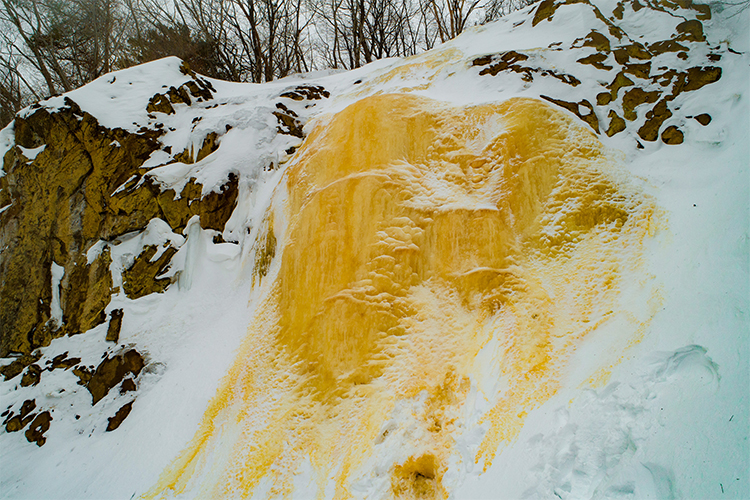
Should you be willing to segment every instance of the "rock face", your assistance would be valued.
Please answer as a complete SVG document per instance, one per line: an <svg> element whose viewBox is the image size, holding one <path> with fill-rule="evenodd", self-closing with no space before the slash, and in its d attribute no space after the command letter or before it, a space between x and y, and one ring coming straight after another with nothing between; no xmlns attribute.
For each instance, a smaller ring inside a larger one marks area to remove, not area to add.
<svg viewBox="0 0 750 500"><path fill-rule="evenodd" d="M87 253L98 241L112 243L124 234L142 231L153 218L165 220L175 232L181 232L192 215L198 215L202 227L221 231L235 206L238 190L237 177L230 176L219 191L202 196L202 186L191 179L179 193L161 188L139 167L156 151L163 147L158 140L164 131L144 128L139 134L104 127L67 97L61 109L40 108L14 121L15 145L4 157L3 171L7 174L0 179L0 206L8 207L0 216L0 244L4 249L0 256L0 358L12 353L27 354L57 337L84 332L106 320L105 309L113 292L108 248L89 260ZM169 248L154 264L148 261L156 249L146 250L126 272L123 285L128 296L134 298L163 291L171 281L156 277L168 267L175 248ZM160 102L190 102L189 94L202 99L211 99L211 90L193 83L169 92ZM218 147L215 134L206 138L195 158L191 151L174 155L173 161L192 163L204 158ZM63 312L60 318L53 318L53 285L60 288L55 300ZM62 278L53 282L53 265L61 268Z"/></svg>
<svg viewBox="0 0 750 500"><path fill-rule="evenodd" d="M96 405L112 388L120 384L127 375L132 375L133 378L137 378L144 366L144 361L141 355L136 350L130 350L112 358L105 358L94 371L87 370L85 367L72 370L79 378L82 385L85 385L92 397L92 405ZM128 385L133 384L132 379L127 379L131 381Z"/></svg>
<svg viewBox="0 0 750 500"><path fill-rule="evenodd" d="M576 63L596 68L598 74L584 78L573 69L567 68L573 74L561 74L553 68L535 51L528 54L511 51L483 56L473 60L473 65L482 68L478 74L495 76L501 73L515 72L530 84L536 78L553 78L572 87L578 87L582 80L596 80L600 83L598 92L576 101L542 95L541 97L573 113L586 123L597 133L602 132L611 137L626 130L626 121L638 121L637 134L642 141L655 142L661 137L663 144L674 145L682 143L684 135L676 125L662 127L679 107L674 101L683 93L697 90L720 79L723 70L713 64L721 59L721 55L706 41L701 20L711 20L710 6L687 1L674 3L668 1L642 4L637 1L619 1L611 17L606 17L597 6L586 0L569 0L563 1L543 0L536 9L532 22L534 28L552 20L556 12L568 6L582 3L589 6L601 25L575 40L568 50L573 53L580 53ZM660 32L661 39L640 43L637 25L633 27L621 22L624 15L633 15L643 9L651 9L662 12L680 10L683 15L696 17L677 24L671 34ZM687 69L675 69L673 64L665 65L656 59L665 54L673 54L690 65Z"/></svg>
<svg viewBox="0 0 750 500"><path fill-rule="evenodd" d="M97 367L81 365L81 358L56 357L43 367L37 364L42 355L35 349L49 345L54 338L83 333L107 321L107 307L120 288L112 285L119 282L126 297L133 299L164 292L175 278L160 276L169 270L177 248L146 245L125 269L113 268L110 249L124 237L142 234L153 219L163 220L174 233L181 234L191 217L198 216L202 228L221 232L237 204L238 177L230 173L215 191L204 193L203 186L191 178L178 193L159 184L142 165L157 151L167 156L163 164L199 162L219 148L218 133L206 135L196 153L192 148L174 154L159 141L165 132L160 126L144 127L135 132L106 127L67 96L59 107L32 106L26 113L17 117L12 125L15 141L3 158L3 175L0 179L0 287L0 357L15 356L13 361L0 367L0 374L8 381L20 376L20 387L35 387L48 371L71 368L91 394L94 406L127 375L122 392L136 391L135 381L145 363L136 348L107 358ZM183 66L188 82L152 99L146 111L157 113L174 113L172 105L211 100L211 85ZM26 415L31 411L26 404L15 417L11 410L5 424L8 432L29 428L25 434L28 440L42 446L52 418L49 412ZM117 344L123 319L123 309L110 310L106 339ZM131 408L132 400L113 417L107 430L116 430Z"/></svg>
<svg viewBox="0 0 750 500"><path fill-rule="evenodd" d="M149 219L147 213L131 209L129 213L109 201L111 193L130 177L158 146L158 131L136 135L119 130L106 130L91 116L82 112L74 102L68 101L68 106L55 112L41 108L26 118L17 118L15 122L16 145L4 158L5 175L0 181L2 204L11 206L0 215L2 230L2 245L8 249L0 255L0 356L13 352L29 354L34 348L46 345L53 337L85 331L105 320L104 309L109 301L111 282L108 254L103 253L89 264L85 252L99 239L113 239L129 231L143 228ZM57 324L51 317L53 262L66 271L60 283L60 304L63 309L62 324ZM29 159L23 152L36 149L35 158Z"/></svg>
<svg viewBox="0 0 750 500"><path fill-rule="evenodd" d="M123 304L165 292L179 277L182 269L175 270L173 260L186 240L189 222L195 217L200 230L212 234L214 244L237 245L225 241L222 234L238 203L240 177L233 169L224 170L206 186L193 175L172 186L159 176L159 170L197 168L212 161L211 155L219 150L223 135L233 128L226 122L181 147L163 143L169 132L181 132L163 124L177 113L194 113L191 130L202 120L201 113L227 103L213 103L215 91L211 83L193 72L183 63L172 77L182 81L151 96L137 116L146 123L129 129L105 126L68 95L38 104L19 114L12 125L13 142L4 155L0 189L0 335L0 358L10 357L11 361L0 366L1 378L19 388L43 387L50 373L56 370L70 371L90 394L90 405L101 405L102 399L121 401L119 410L109 420L107 431L115 431L129 414L137 395L141 373L160 361L151 359L141 346L119 344L127 308L110 305L114 296ZM304 136L301 112L330 95L322 86L300 85L275 95L280 102L266 112L272 137L282 137L281 152L266 170L274 172L280 160L292 154ZM32 400L9 406L4 414L7 433L26 429L26 438L42 447L53 416L43 403ZM107 322L101 359L42 354L53 339L85 333ZM271 217L262 233L263 250L257 254L254 276L264 277L273 259L276 245ZM125 251L119 246L143 240ZM113 84L118 76L111 76L104 84Z"/></svg>

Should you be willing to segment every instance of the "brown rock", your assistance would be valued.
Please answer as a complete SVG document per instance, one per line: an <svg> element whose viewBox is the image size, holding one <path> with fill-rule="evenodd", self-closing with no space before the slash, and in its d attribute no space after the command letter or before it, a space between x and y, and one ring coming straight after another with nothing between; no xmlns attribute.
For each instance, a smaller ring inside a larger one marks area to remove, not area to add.
<svg viewBox="0 0 750 500"><path fill-rule="evenodd" d="M656 102L659 98L661 92L655 91L647 92L638 87L636 87L626 92L623 97L622 102L622 106L625 119L632 121L638 117L634 109L643 104Z"/></svg>
<svg viewBox="0 0 750 500"><path fill-rule="evenodd" d="M237 178L230 178L222 188L202 198L202 186L192 183L184 200L174 203L175 192L164 194L159 186L140 171L139 167L161 144L157 141L164 131L143 129L139 134L102 127L93 116L81 111L75 102L66 97L64 107L54 111L42 108L15 121L15 143L25 148L47 147L32 161L25 157L19 148L11 148L3 158L4 175L0 180L0 206L7 207L0 215L0 245L7 249L0 253L0 358L13 352L26 354L60 336L83 332L107 320L105 312L112 293L109 251L106 247L90 265L85 253L100 240L109 242L126 233L143 230L152 218L163 218L178 232L192 215L200 215L202 225L221 230L234 208L238 191ZM211 98L211 84L194 75L192 81L163 95L153 96L150 111L170 112L170 97L181 102ZM49 321L52 295L51 266L53 262L65 268L60 285L60 304L63 310L62 324ZM218 148L218 134L212 133L206 137L196 156L200 160ZM33 361L16 361L0 368L5 379L17 376Z"/></svg>
<svg viewBox="0 0 750 500"><path fill-rule="evenodd" d="M703 32L703 26L701 22L697 20L687 20L677 25L676 30L680 35L677 39L698 42L705 41L705 36Z"/></svg>
<svg viewBox="0 0 750 500"><path fill-rule="evenodd" d="M155 256L158 249L155 245L149 245L136 258L133 264L126 270L122 272L123 282L123 290L129 299L136 299L152 293L163 293L171 283L171 279L157 277L168 269L171 258L178 251L173 247L167 247L159 258L152 262L151 259Z"/></svg>
<svg viewBox="0 0 750 500"><path fill-rule="evenodd" d="M201 160L218 149L219 146L217 142L218 136L217 132L212 132L203 139L201 147L196 156L194 153L193 148L183 150L183 151L173 156L175 160L186 164L192 164Z"/></svg>
<svg viewBox="0 0 750 500"><path fill-rule="evenodd" d="M55 357L53 359L50 364L48 368L50 371L55 369L62 368L66 370L77 365L82 359L74 357L72 358L67 358L68 352L66 352Z"/></svg>
<svg viewBox="0 0 750 500"><path fill-rule="evenodd" d="M716 82L721 78L722 70L720 67L693 67L688 69L687 74L687 78L684 87L684 91L694 91L699 89L706 85Z"/></svg>
<svg viewBox="0 0 750 500"><path fill-rule="evenodd" d="M203 139L202 145L197 154L196 158L196 162L202 161L201 160L217 150L219 146L217 142L218 136L216 132L211 132Z"/></svg>
<svg viewBox="0 0 750 500"><path fill-rule="evenodd" d="M131 401L120 408L113 417L108 417L108 425L106 429L107 432L113 431L119 427L124 419L128 416L132 409L133 402Z"/></svg>
<svg viewBox="0 0 750 500"><path fill-rule="evenodd" d="M627 64L630 58L644 60L648 60L652 58L652 54L640 43L634 42L634 43L618 47L612 51L617 62L622 65Z"/></svg>
<svg viewBox="0 0 750 500"><path fill-rule="evenodd" d="M600 33L594 30L592 30L586 37L583 42L583 46L593 47L597 50L601 52L610 52L610 42L608 38Z"/></svg>
<svg viewBox="0 0 750 500"><path fill-rule="evenodd" d="M276 117L279 124L277 128L278 133L287 135L291 135L302 139L304 136L302 128L302 123L297 119L297 115L294 111L290 110L282 103L277 103L276 106L279 111L274 111L273 114Z"/></svg>
<svg viewBox="0 0 750 500"><path fill-rule="evenodd" d="M97 404L101 399L107 395L110 389L116 386L123 380L126 375L131 374L136 378L145 364L142 357L137 351L131 349L123 354L110 358L105 358L96 369L93 374L84 369L79 370L84 376L79 375L80 383L88 389L92 396L92 405Z"/></svg>
<svg viewBox="0 0 750 500"><path fill-rule="evenodd" d="M584 64L588 64L592 65L598 69L607 70L612 69L612 66L604 63L607 59L608 55L604 53L596 53L591 55L577 60L578 63Z"/></svg>
<svg viewBox="0 0 750 500"><path fill-rule="evenodd" d="M124 394L128 392L136 391L137 388L133 379L129 378L123 381L120 388L120 394Z"/></svg>
<svg viewBox="0 0 750 500"><path fill-rule="evenodd" d="M190 106L192 103L188 90L185 86L181 86L176 89L173 85L168 91L166 95L169 97L170 101L174 104L181 103Z"/></svg>
<svg viewBox="0 0 750 500"><path fill-rule="evenodd" d="M683 133L675 126L669 126L663 131L661 135L662 141L666 144L670 145L674 145L681 144L684 139Z"/></svg>
<svg viewBox="0 0 750 500"><path fill-rule="evenodd" d="M30 442L35 442L40 447L45 444L46 440L43 434L49 429L52 418L48 410L37 415L25 433L26 438Z"/></svg>
<svg viewBox="0 0 750 500"><path fill-rule="evenodd" d="M536 9L534 17L532 22L532 26L536 26L540 22L546 19L550 21L558 6L553 0L543 0Z"/></svg>
<svg viewBox="0 0 750 500"><path fill-rule="evenodd" d="M617 100L618 93L621 88L634 85L634 82L622 72L618 73L613 81L607 87L610 91L611 101Z"/></svg>
<svg viewBox="0 0 750 500"><path fill-rule="evenodd" d="M712 121L712 119L710 115L706 113L704 113L694 117L694 119L698 121L701 125L706 126Z"/></svg>
<svg viewBox="0 0 750 500"><path fill-rule="evenodd" d="M35 399L24 401L18 415L14 416L12 412L4 421L7 432L16 432L20 430L35 418L35 414L30 414L36 407Z"/></svg>
<svg viewBox="0 0 750 500"><path fill-rule="evenodd" d="M483 66L487 65L491 63L493 58L492 55L487 55L476 58L472 61L472 65L475 66Z"/></svg>
<svg viewBox="0 0 750 500"><path fill-rule="evenodd" d="M121 329L123 314L123 309L115 309L110 312L110 319L106 336L106 340L112 342L117 343L119 340L119 334Z"/></svg>
<svg viewBox="0 0 750 500"><path fill-rule="evenodd" d="M575 87L582 83L578 79L571 75L558 73L550 69L542 69L522 65L517 63L530 59L527 55L513 51L508 51L496 56L485 56L478 58L473 61L473 65L486 65L493 61L495 62L480 71L479 75L490 75L494 76L503 71L511 71L520 74L523 80L529 82L533 81L533 75L538 74L542 76L547 76L555 78L562 82Z"/></svg>
<svg viewBox="0 0 750 500"><path fill-rule="evenodd" d="M296 101L307 100L318 100L324 98L328 98L330 94L324 87L317 85L300 85L293 90L285 92L279 95Z"/></svg>
<svg viewBox="0 0 750 500"><path fill-rule="evenodd" d="M649 111L645 114L647 119L643 126L638 130L638 134L643 140L651 142L656 141L658 137L658 132L664 121L672 116L672 112L667 108L667 99L662 99Z"/></svg>
<svg viewBox="0 0 750 500"><path fill-rule="evenodd" d="M85 253L97 240L117 236L118 221L128 217L109 210L110 193L131 176L158 145L156 138L162 133L150 131L143 134L132 134L122 130L102 128L93 117L81 111L72 100L66 99L66 106L56 111L41 109L26 117L17 117L15 122L16 142L19 146L33 148L46 144L46 148L32 162L25 158L18 148L11 148L3 159L6 175L0 179L1 197L13 205L0 215L0 244L7 247L0 255L0 357L12 352L29 353L35 348L46 345L54 338L71 333L79 333L103 321L103 310L109 300L111 282L106 251L90 267L85 260ZM63 310L63 326L49 324L51 297L51 265L53 261L65 268L60 299ZM133 224L122 224L119 228L125 232L139 226L144 227L149 219Z"/></svg>
<svg viewBox="0 0 750 500"><path fill-rule="evenodd" d="M687 47L680 44L674 40L667 40L663 41L655 42L647 46L650 52L656 55L662 54L666 52L677 52L687 50Z"/></svg>
<svg viewBox="0 0 750 500"><path fill-rule="evenodd" d="M209 100L213 98L213 96L209 87L203 80L195 80L186 82L183 86L188 90L190 94L198 100Z"/></svg>
<svg viewBox="0 0 750 500"><path fill-rule="evenodd" d="M610 110L608 116L610 120L609 126L606 132L607 136L611 137L616 134L623 131L626 127L626 123L614 110Z"/></svg>
<svg viewBox="0 0 750 500"><path fill-rule="evenodd" d="M37 365L32 363L27 369L22 378L21 383L21 387L34 386L38 384L40 380L42 369Z"/></svg>
<svg viewBox="0 0 750 500"><path fill-rule="evenodd" d="M651 68L651 64L649 61L648 63L636 64L628 64L624 65L623 71L627 73L631 74L639 78L645 79L649 79L650 75Z"/></svg>
<svg viewBox="0 0 750 500"><path fill-rule="evenodd" d="M239 181L236 175L230 173L228 180L224 185L222 185L219 192L211 192L207 194L201 199L199 203L194 203L196 212L200 219L200 224L203 229L211 229L222 232L225 225L235 208L239 192Z"/></svg>
<svg viewBox="0 0 750 500"><path fill-rule="evenodd" d="M68 266L70 270L61 282L62 288L63 325L62 332L72 334L84 332L106 321L105 309L110 300L112 283L109 267L111 261L109 249L107 248L89 265L85 254L78 255L72 265Z"/></svg>
<svg viewBox="0 0 750 500"><path fill-rule="evenodd" d="M613 14L618 20L622 20L623 19L624 9L624 4L621 0L617 5L615 9L613 10Z"/></svg>
<svg viewBox="0 0 750 500"><path fill-rule="evenodd" d="M31 355L26 354L19 357L9 364L0 367L0 372L6 381L15 377L23 372L24 368L37 361L41 358L41 352L36 352Z"/></svg>
<svg viewBox="0 0 750 500"><path fill-rule="evenodd" d="M572 112L591 127L596 133L599 133L599 128L598 119L590 102L584 100L577 102L570 102L549 97L550 96L541 95L540 97L546 100L564 108ZM588 109L589 113L585 114L580 111L581 106Z"/></svg>
<svg viewBox="0 0 750 500"><path fill-rule="evenodd" d="M304 100L304 96L293 91L288 91L290 92L285 92L280 95L280 97L285 97L296 101L300 101Z"/></svg>
<svg viewBox="0 0 750 500"><path fill-rule="evenodd" d="M175 112L168 98L164 95L160 94L155 94L150 100L147 106L146 110L151 113L156 112L160 112L168 115L176 113Z"/></svg>

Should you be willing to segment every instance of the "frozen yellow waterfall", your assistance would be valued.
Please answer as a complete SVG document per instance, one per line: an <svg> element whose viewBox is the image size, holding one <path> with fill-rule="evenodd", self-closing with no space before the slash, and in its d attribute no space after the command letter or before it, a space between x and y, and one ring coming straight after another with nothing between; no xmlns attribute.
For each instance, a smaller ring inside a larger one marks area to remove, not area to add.
<svg viewBox="0 0 750 500"><path fill-rule="evenodd" d="M270 289L248 330L248 334L192 441L167 469L146 497L157 498L183 494L205 498L246 497L259 489L284 496L291 493L297 472L305 466L315 471L317 496L355 497L358 481L381 481L393 498L445 498L450 490L443 478L455 457L456 438L468 431L477 398L490 402L477 421L485 431L473 459L485 468L521 430L527 413L554 395L570 367L572 352L585 337L610 322L628 322L634 337L609 342L616 357L601 362L610 363L625 352L649 317L639 317L620 302L620 284L623 274L641 272L639 258L644 241L659 223L655 204L624 179L613 157L583 123L539 100L515 98L502 103L463 107L403 93L365 97L332 116L320 117L287 168L279 193L286 193L285 214L268 212L264 242L280 247L257 252L275 252L276 264L263 279ZM274 218L285 217L285 234L274 234ZM589 383L605 378L607 366L603 365ZM390 462L384 464L380 449L389 449ZM256 258L266 270L270 256Z"/></svg>

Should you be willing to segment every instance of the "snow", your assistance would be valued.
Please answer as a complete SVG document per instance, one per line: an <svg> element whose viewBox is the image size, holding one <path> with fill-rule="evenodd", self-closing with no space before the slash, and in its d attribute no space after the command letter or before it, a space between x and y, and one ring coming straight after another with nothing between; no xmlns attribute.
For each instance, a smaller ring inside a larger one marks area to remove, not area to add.
<svg viewBox="0 0 750 500"><path fill-rule="evenodd" d="M11 122L8 126L0 130L0 157L4 157L8 150L9 150L14 146L15 142L14 126L14 122ZM6 174L3 168L4 168L2 164L0 164L0 177L2 177Z"/></svg>
<svg viewBox="0 0 750 500"><path fill-rule="evenodd" d="M23 155L30 161L35 160L38 155L46 148L46 145L43 145L36 148L30 149L19 146L18 147Z"/></svg>
<svg viewBox="0 0 750 500"><path fill-rule="evenodd" d="M157 245L157 258L169 245L177 249L167 276L177 276L177 287L131 301L120 290L106 310L125 310L119 343L105 343L106 323L80 335L60 338L42 350L42 362L66 351L95 367L103 356L135 347L147 358L136 392L120 396L115 389L96 405L69 369L45 372L38 386L20 387L20 377L0 384L0 398L5 408L33 399L52 411L53 421L43 448L27 442L22 434L0 431L0 496L7 498L138 498L157 484L160 475L190 442L241 348L253 335L253 319L267 298L280 267L278 254L264 280L255 283L251 274L266 214L273 213L278 249L284 248L288 225L286 170L300 155L283 153L301 140L275 133L274 105L280 94L298 84L323 85L332 95L307 109L303 103L286 103L302 118L306 135L351 104L371 95L409 93L460 106L501 102L514 97L563 96L572 102L593 94L600 72L583 67L578 73L592 76L574 89L552 78L535 77L532 85L514 74L482 78L468 60L510 48L535 54L529 65L549 66L563 72L585 53L547 48L557 41L566 47L601 23L584 5L560 8L553 19L531 29L534 5L490 25L475 28L428 53L406 59L381 60L354 71L295 76L262 85L210 81L216 90L213 100L175 107L175 114L151 119L145 109L152 95L189 80L173 57L112 73L66 95L105 126L133 131L161 122L168 131L161 139L174 153L199 146L208 133L218 132L220 149L198 162L165 164L169 155L157 150L145 164L153 180L179 194L191 177L204 186L204 195L219 188L232 173L240 178L238 205L223 232L225 243L213 244L215 232L202 230L195 216L179 236L164 221L154 218L144 232L97 244L87 254L89 264L108 247L113 277L119 277L146 245ZM749 10L732 17L718 12L704 26L710 45L722 48L722 79L699 91L682 93L675 101L685 116L708 112L714 120L707 126L675 116L664 124L678 124L686 136L683 144L644 143L639 150L634 127L613 137L597 136L620 162L623 176L657 203L667 225L644 243L643 272L627 277L620 300L633 317L597 318L601 325L573 353L559 391L529 412L517 437L501 445L492 461L475 459L490 425L483 418L508 386L498 362L504 348L495 337L486 342L474 361L471 385L457 420L453 450L442 482L452 498L750 498L750 106ZM356 498L387 498L392 466L421 451L418 420L425 411L426 392L396 402L382 430L393 431L351 479L350 492ZM646 41L660 39L683 19L643 9L622 21ZM295 473L293 498L314 497L321 483L311 457L304 457ZM107 417L135 397L132 413L115 432L105 432ZM53 263L52 318L61 323L59 285L63 268ZM684 69L694 64L666 52L651 63ZM481 149L504 125L493 121L472 147ZM254 498L272 497L273 482L266 477L256 486ZM0 154L13 146L13 125L0 132ZM325 498L334 498L334 472L322 481ZM41 103L50 109L63 105L63 96ZM31 162L45 148L21 151ZM596 2L604 12L612 12L615 1ZM185 494L200 496L200 487Z"/></svg>
<svg viewBox="0 0 750 500"><path fill-rule="evenodd" d="M60 302L60 283L64 276L64 267L61 266L53 262L51 265L51 274L52 292L50 320L57 325L62 325L63 311Z"/></svg>

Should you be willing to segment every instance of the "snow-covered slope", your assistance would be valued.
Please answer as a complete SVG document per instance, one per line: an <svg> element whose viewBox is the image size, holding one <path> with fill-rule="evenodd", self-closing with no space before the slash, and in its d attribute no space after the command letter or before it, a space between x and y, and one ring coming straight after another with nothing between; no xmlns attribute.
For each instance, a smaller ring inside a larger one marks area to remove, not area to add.
<svg viewBox="0 0 750 500"><path fill-rule="evenodd" d="M750 498L750 248L749 12L682 2L544 1L413 58L382 60L351 72L289 78L261 85L227 83L200 77L173 57L107 75L82 88L27 109L0 136L4 164L0 184L3 353L0 495L9 498L268 498Z"/></svg>

